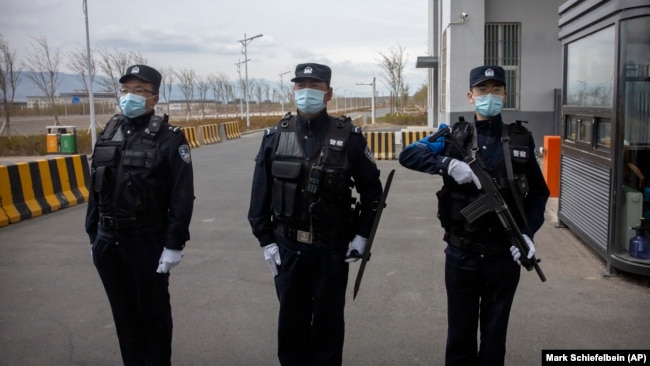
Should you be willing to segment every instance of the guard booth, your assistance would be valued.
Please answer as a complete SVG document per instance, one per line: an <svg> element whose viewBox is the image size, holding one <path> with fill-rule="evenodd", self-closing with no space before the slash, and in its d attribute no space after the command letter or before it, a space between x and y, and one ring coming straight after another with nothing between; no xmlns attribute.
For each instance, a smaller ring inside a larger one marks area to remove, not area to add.
<svg viewBox="0 0 650 366"><path fill-rule="evenodd" d="M650 259L644 259L629 250L630 239L635 235L635 227L650 222L650 3L646 0L572 0L564 3L559 9L559 38L563 44L564 72L558 217L560 223L567 226L606 261L608 273L615 273L619 270L650 276Z"/></svg>
<svg viewBox="0 0 650 366"><path fill-rule="evenodd" d="M76 126L46 126L47 131L46 140L46 153L51 154L76 154L78 151L77 144L78 146Z"/></svg>

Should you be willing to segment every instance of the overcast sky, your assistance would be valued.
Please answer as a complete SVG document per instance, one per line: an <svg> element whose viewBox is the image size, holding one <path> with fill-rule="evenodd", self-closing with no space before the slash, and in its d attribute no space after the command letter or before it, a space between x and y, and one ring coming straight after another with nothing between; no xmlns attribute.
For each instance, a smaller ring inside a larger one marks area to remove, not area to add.
<svg viewBox="0 0 650 366"><path fill-rule="evenodd" d="M406 80L412 94L426 81L426 70L415 68L416 57L427 55L427 0L333 0L327 1L284 0L88 0L88 16L91 49L103 48L138 52L155 68L194 69L198 75L225 73L234 82L238 77L236 63L244 60L242 44L237 40L264 34L248 44L248 79L263 79L279 83L281 72L291 71L283 77L287 84L299 62L317 62L329 65L333 69L332 86L341 96L346 90L370 94L371 87L355 83L370 83L376 75L378 92L385 96L387 88L382 83L379 52L386 53L400 45L405 48L408 58L406 65ZM0 0L0 32L19 59L34 46L34 37L46 37L51 48L66 52L86 45L85 20L82 0ZM60 71L69 71L63 61ZM244 79L244 64L240 72Z"/></svg>

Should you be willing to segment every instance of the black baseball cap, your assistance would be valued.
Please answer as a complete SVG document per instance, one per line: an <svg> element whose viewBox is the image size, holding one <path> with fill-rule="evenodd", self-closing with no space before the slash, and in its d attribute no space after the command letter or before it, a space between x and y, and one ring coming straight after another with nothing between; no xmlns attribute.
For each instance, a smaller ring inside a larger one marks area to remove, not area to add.
<svg viewBox="0 0 650 366"><path fill-rule="evenodd" d="M132 65L127 68L126 72L119 80L120 83L124 83L126 81L131 78L136 78L144 82L149 83L155 85L157 91L160 86L162 78L161 74L155 69L145 65Z"/></svg>
<svg viewBox="0 0 650 366"><path fill-rule="evenodd" d="M499 66L486 65L477 67L471 70L469 78L470 88L482 83L488 80L493 80L501 83L506 86L505 77L505 72L503 68Z"/></svg>
<svg viewBox="0 0 650 366"><path fill-rule="evenodd" d="M320 64L314 63L305 63L297 65L295 72L295 77L291 79L291 82L294 82L300 79L308 78L326 82L329 85L331 78L331 70L328 66Z"/></svg>

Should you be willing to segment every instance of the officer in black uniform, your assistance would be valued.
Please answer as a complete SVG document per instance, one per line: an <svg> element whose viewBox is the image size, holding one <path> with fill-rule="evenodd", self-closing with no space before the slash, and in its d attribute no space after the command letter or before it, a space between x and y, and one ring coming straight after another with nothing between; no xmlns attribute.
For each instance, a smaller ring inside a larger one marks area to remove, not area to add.
<svg viewBox="0 0 650 366"><path fill-rule="evenodd" d="M408 168L432 174L442 174L444 185L438 193L438 216L445 231L446 252L445 279L448 302L448 331L446 355L446 365L503 365L506 351L506 336L510 310L520 277L519 260L522 254L510 244L494 212L487 214L470 225L459 212L481 193L479 180L462 158L465 154L454 149L448 140L429 142L427 137L406 147L399 157L400 164ZM456 122L448 139L469 136L463 143L467 149L477 147L479 155L485 163L488 172L497 184L530 248L529 259L536 253L532 237L543 223L549 191L534 155L534 142L529 131L519 124L505 125L500 114L506 95L505 74L503 68L496 66L479 66L470 71L470 90L466 96L475 108L474 123ZM480 348L477 344L477 329L480 329ZM508 173L508 158L511 162L512 173ZM472 134L476 135L476 147L473 141ZM472 123L476 129L472 132Z"/></svg>
<svg viewBox="0 0 650 366"><path fill-rule="evenodd" d="M330 86L331 68L314 62L297 65L293 80L297 115L288 114L273 128L266 131L256 160L248 218L254 234L264 249L264 256L275 278L275 284L280 306L278 334L278 356L282 365L341 365L344 339L344 308L349 266L349 262L356 261L364 251L382 192L380 173L360 129L352 125L348 117L335 118L327 114L326 104L332 97L333 92ZM360 202L356 204L352 194L353 186L360 195Z"/></svg>
<svg viewBox="0 0 650 366"><path fill-rule="evenodd" d="M124 365L171 365L172 319L169 290L169 270L181 261L185 244L189 239L189 226L192 214L194 196L192 163L188 142L180 128L168 125L167 116L162 117L155 115L154 108L159 99L158 94L162 75L147 65L133 65L128 68L126 74L120 78L120 104L123 114L114 115L100 135L94 149L92 164L92 185L85 226L92 245L93 260L104 286L111 306Z"/></svg>

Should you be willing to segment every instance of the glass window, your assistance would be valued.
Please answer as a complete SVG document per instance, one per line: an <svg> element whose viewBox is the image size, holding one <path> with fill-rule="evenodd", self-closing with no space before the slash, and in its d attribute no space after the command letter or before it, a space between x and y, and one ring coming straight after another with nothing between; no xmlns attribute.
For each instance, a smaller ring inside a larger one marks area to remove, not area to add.
<svg viewBox="0 0 650 366"><path fill-rule="evenodd" d="M624 114L625 143L637 148L650 149L650 18L642 17L624 21L621 25L621 63L623 78L622 86L624 90L624 105L623 110Z"/></svg>
<svg viewBox="0 0 650 366"><path fill-rule="evenodd" d="M611 127L612 123L610 118L596 118L597 133L598 135L597 145L608 148L611 147Z"/></svg>
<svg viewBox="0 0 650 366"><path fill-rule="evenodd" d="M484 63L487 65L498 65L504 68L506 74L507 96L504 105L504 109L508 109L515 110L519 109L519 71L520 61L521 27L520 23L485 23Z"/></svg>
<svg viewBox="0 0 650 366"><path fill-rule="evenodd" d="M565 132L565 138L571 140L576 140L577 136L578 125L578 121L577 117L572 116L568 116L566 119Z"/></svg>
<svg viewBox="0 0 650 366"><path fill-rule="evenodd" d="M566 105L577 106L600 107L613 107L613 97L615 74L615 57L612 57L612 52L615 48L615 29L611 26L567 45Z"/></svg>
<svg viewBox="0 0 650 366"><path fill-rule="evenodd" d="M581 142L588 143L590 144L592 140L592 122L591 120L579 119L578 122L578 134L577 139Z"/></svg>

